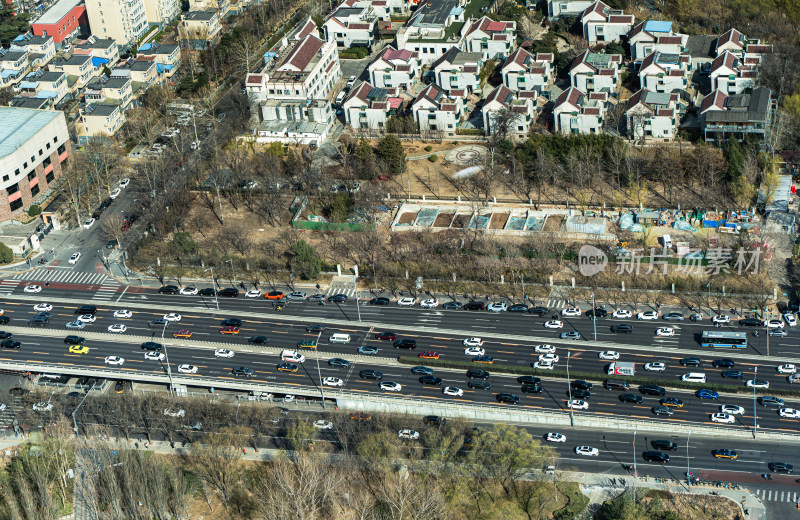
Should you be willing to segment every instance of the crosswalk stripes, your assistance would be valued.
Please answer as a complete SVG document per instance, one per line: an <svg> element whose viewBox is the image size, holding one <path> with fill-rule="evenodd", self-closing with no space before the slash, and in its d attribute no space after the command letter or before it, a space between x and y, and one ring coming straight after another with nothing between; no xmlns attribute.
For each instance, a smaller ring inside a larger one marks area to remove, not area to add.
<svg viewBox="0 0 800 520"><path fill-rule="evenodd" d="M352 287L348 288L330 287L326 293L326 296L331 296L339 294L344 294L350 299L355 298L356 294L356 290Z"/></svg>
<svg viewBox="0 0 800 520"><path fill-rule="evenodd" d="M14 290L21 282L14 280L0 280L0 296L6 296L11 295Z"/></svg>
<svg viewBox="0 0 800 520"><path fill-rule="evenodd" d="M117 282L103 273L92 273L78 272L67 269L54 269L50 270L42 269L36 269L13 277L12 280L20 280L45 282L56 282L80 284L92 285L97 284L112 284Z"/></svg>
<svg viewBox="0 0 800 520"><path fill-rule="evenodd" d="M548 298L546 307L553 309L567 308L567 301L562 299L549 299Z"/></svg>
<svg viewBox="0 0 800 520"><path fill-rule="evenodd" d="M119 285L104 285L99 288L95 294L92 299L95 300L111 300L116 294L119 288Z"/></svg>
<svg viewBox="0 0 800 520"><path fill-rule="evenodd" d="M763 501L785 502L794 503L798 501L798 492L785 491L771 490L759 489L755 492Z"/></svg>

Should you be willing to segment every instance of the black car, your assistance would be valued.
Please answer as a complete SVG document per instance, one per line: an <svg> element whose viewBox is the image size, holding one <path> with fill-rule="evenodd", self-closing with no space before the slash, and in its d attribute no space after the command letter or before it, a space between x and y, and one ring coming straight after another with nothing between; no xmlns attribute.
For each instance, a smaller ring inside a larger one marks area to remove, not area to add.
<svg viewBox="0 0 800 520"><path fill-rule="evenodd" d="M542 380L538 377L527 375L524 376L521 376L517 378L517 382L519 383L526 384L539 384Z"/></svg>
<svg viewBox="0 0 800 520"><path fill-rule="evenodd" d="M328 361L328 365L332 367L350 368L350 362L347 360L339 358L333 358Z"/></svg>
<svg viewBox="0 0 800 520"><path fill-rule="evenodd" d="M665 450L674 451L678 449L678 444L675 442L667 440L654 440L650 443L654 450L665 451Z"/></svg>
<svg viewBox="0 0 800 520"><path fill-rule="evenodd" d="M758 319L754 318L746 318L739 320L739 325L742 326L762 326L762 321Z"/></svg>
<svg viewBox="0 0 800 520"><path fill-rule="evenodd" d="M18 349L21 347L21 343L12 339L7 339L0 342L0 347L10 349Z"/></svg>
<svg viewBox="0 0 800 520"><path fill-rule="evenodd" d="M788 311L788 306L786 302L781 301L776 304L777 306L778 312L781 314L786 314Z"/></svg>
<svg viewBox="0 0 800 520"><path fill-rule="evenodd" d="M0 324L6 324L10 323L10 318L7 316L0 316Z"/></svg>
<svg viewBox="0 0 800 520"><path fill-rule="evenodd" d="M521 386L521 391L525 393L543 393L543 388L540 384L536 383L526 383Z"/></svg>
<svg viewBox="0 0 800 520"><path fill-rule="evenodd" d="M213 288L205 288L198 291L198 295L201 296L215 296L217 293L215 289Z"/></svg>
<svg viewBox="0 0 800 520"><path fill-rule="evenodd" d="M166 285L168 286L163 286L158 289L159 294L178 294L180 290L178 286L172 285Z"/></svg>
<svg viewBox="0 0 800 520"><path fill-rule="evenodd" d="M443 383L443 379L432 375L424 375L419 378L419 383L427 385L440 385Z"/></svg>
<svg viewBox="0 0 800 520"><path fill-rule="evenodd" d="M794 468L791 464L784 462L769 462L768 467L769 471L776 473L785 473L789 474L793 472Z"/></svg>
<svg viewBox="0 0 800 520"><path fill-rule="evenodd" d="M529 310L528 309L527 305L523 304L514 304L509 307L508 306L507 312L526 312Z"/></svg>
<svg viewBox="0 0 800 520"><path fill-rule="evenodd" d="M587 381L581 380L575 380L570 383L570 386L574 389L588 390L592 390L593 386L593 384Z"/></svg>
<svg viewBox="0 0 800 520"><path fill-rule="evenodd" d="M520 398L514 394L510 393L498 393L496 397L497 401L501 403L518 404L520 400Z"/></svg>
<svg viewBox="0 0 800 520"><path fill-rule="evenodd" d="M471 379L468 383L468 388L487 390L491 389L491 383L483 379Z"/></svg>
<svg viewBox="0 0 800 520"><path fill-rule="evenodd" d="M467 377L471 379L485 379L490 377L490 373L485 370L477 368L471 368L466 372Z"/></svg>
<svg viewBox="0 0 800 520"><path fill-rule="evenodd" d="M621 402L624 402L637 404L642 403L644 399L641 395L633 394L627 393L629 394L620 394L619 398Z"/></svg>
<svg viewBox="0 0 800 520"><path fill-rule="evenodd" d="M639 387L640 392L645 395L658 396L660 397L665 395L666 391L664 388L657 385L648 384L644 384Z"/></svg>
<svg viewBox="0 0 800 520"><path fill-rule="evenodd" d="M461 309L462 308L462 304L456 301L450 301L443 304L441 308L451 310L457 309Z"/></svg>
<svg viewBox="0 0 800 520"><path fill-rule="evenodd" d="M685 317L683 313L677 312L670 312L662 315L662 318L667 321L683 321Z"/></svg>
<svg viewBox="0 0 800 520"><path fill-rule="evenodd" d="M716 368L732 368L735 366L735 362L733 360L729 359L717 359L712 361L712 366Z"/></svg>
<svg viewBox="0 0 800 520"><path fill-rule="evenodd" d="M483 310L487 307L486 306L485 302L481 301L471 301L463 305L464 310Z"/></svg>
<svg viewBox="0 0 800 520"><path fill-rule="evenodd" d="M649 462L669 463L670 459L669 455L659 451L647 451L642 453L643 459Z"/></svg>
<svg viewBox="0 0 800 520"><path fill-rule="evenodd" d="M695 367L700 366L702 362L699 358L695 357L686 357L688 358L683 358L680 360L680 364L684 366L691 367Z"/></svg>
<svg viewBox="0 0 800 520"><path fill-rule="evenodd" d="M595 317L599 318L603 318L607 317L608 313L606 309L602 308L597 308L593 309L590 309L585 312L586 316L591 318Z"/></svg>
<svg viewBox="0 0 800 520"><path fill-rule="evenodd" d="M722 371L720 375L724 378L738 379L742 379L743 377L743 372L740 370L730 370L726 371Z"/></svg>
<svg viewBox="0 0 800 520"><path fill-rule="evenodd" d="M77 344L79 345L84 343L85 342L85 338L75 335L69 335L65 337L64 342L64 343L76 345Z"/></svg>
<svg viewBox="0 0 800 520"><path fill-rule="evenodd" d="M312 332L316 333L323 332L326 330L325 326L324 326L320 324L311 324L305 326L305 330L308 332Z"/></svg>
<svg viewBox="0 0 800 520"><path fill-rule="evenodd" d="M446 419L442 417L435 415L429 415L423 417L423 421L425 424L432 425L440 425L446 422Z"/></svg>
<svg viewBox="0 0 800 520"><path fill-rule="evenodd" d="M4 331L0 331L0 340L8 339L13 337L13 334L9 332Z"/></svg>
<svg viewBox="0 0 800 520"><path fill-rule="evenodd" d="M629 334L633 332L633 327L629 324L623 323L621 324L615 325L611 327L611 332L620 333L625 333Z"/></svg>
<svg viewBox="0 0 800 520"><path fill-rule="evenodd" d="M535 306L528 309L528 313L532 314L536 316L542 316L548 313L549 309L545 307L537 306Z"/></svg>
<svg viewBox="0 0 800 520"><path fill-rule="evenodd" d="M152 328L158 327L162 327L169 324L169 321L165 319L161 318L153 320L152 320L148 322L148 325Z"/></svg>
<svg viewBox="0 0 800 520"><path fill-rule="evenodd" d="M74 314L84 315L88 314L95 315L97 311L97 307L94 305L80 305L74 312Z"/></svg>
<svg viewBox="0 0 800 520"><path fill-rule="evenodd" d="M244 323L241 319L233 318L229 318L222 321L222 326L239 327Z"/></svg>
<svg viewBox="0 0 800 520"><path fill-rule="evenodd" d="M394 348L399 349L408 349L412 350L416 348L416 341L411 339L403 339L397 340L393 343Z"/></svg>
<svg viewBox="0 0 800 520"><path fill-rule="evenodd" d="M390 302L389 298L382 297L378 297L370 300L367 302L371 305L387 306L391 303Z"/></svg>
<svg viewBox="0 0 800 520"><path fill-rule="evenodd" d="M237 377L244 377L248 378L254 376L254 371L250 368L241 366L237 366L232 369L232 374Z"/></svg>
<svg viewBox="0 0 800 520"><path fill-rule="evenodd" d="M359 371L359 375L361 378L375 380L383 380L383 373L379 371L368 369Z"/></svg>
<svg viewBox="0 0 800 520"><path fill-rule="evenodd" d="M660 416L664 415L665 416L670 416L674 414L674 412L671 407L665 406L656 406L651 409L651 410L654 415Z"/></svg>
<svg viewBox="0 0 800 520"><path fill-rule="evenodd" d="M47 326L49 322L49 318L44 316L35 316L29 320L28 324L32 326L37 326L41 327L43 326Z"/></svg>
<svg viewBox="0 0 800 520"><path fill-rule="evenodd" d="M223 289L218 292L218 296L225 297L238 297L239 293L239 290L235 288L228 287Z"/></svg>
<svg viewBox="0 0 800 520"><path fill-rule="evenodd" d="M268 337L264 336L255 336L248 338L248 343L253 344L267 344L269 341Z"/></svg>
<svg viewBox="0 0 800 520"><path fill-rule="evenodd" d="M82 398L84 394L81 393L76 391L72 391L74 392L69 392L67 395L68 398L72 398L74 399L78 398Z"/></svg>
<svg viewBox="0 0 800 520"><path fill-rule="evenodd" d="M566 392L567 396L572 399L577 399L586 400L590 399L591 395L589 391L582 389L577 389L573 388Z"/></svg>
<svg viewBox="0 0 800 520"><path fill-rule="evenodd" d="M348 296L344 294L338 294L328 297L328 302L335 303L346 303L348 300Z"/></svg>
<svg viewBox="0 0 800 520"><path fill-rule="evenodd" d="M141 344L141 349L148 351L160 351L163 349L163 345L159 343L151 341L149 341Z"/></svg>

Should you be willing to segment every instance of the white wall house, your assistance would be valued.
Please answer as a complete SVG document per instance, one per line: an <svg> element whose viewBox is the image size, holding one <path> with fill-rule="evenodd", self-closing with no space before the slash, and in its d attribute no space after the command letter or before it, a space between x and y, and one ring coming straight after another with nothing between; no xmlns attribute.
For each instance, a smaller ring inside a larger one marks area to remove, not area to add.
<svg viewBox="0 0 800 520"><path fill-rule="evenodd" d="M367 82L358 82L350 91L343 104L346 123L354 129L362 130L366 129L383 131L388 118L399 113L402 108L403 102L396 89L389 90L381 88L375 88Z"/></svg>
<svg viewBox="0 0 800 520"><path fill-rule="evenodd" d="M687 54L666 54L659 52L654 52L647 56L642 62L639 72L640 87L651 92L664 92L668 93L687 88L689 81L689 71L691 64L691 57Z"/></svg>
<svg viewBox="0 0 800 520"><path fill-rule="evenodd" d="M628 101L626 111L626 123L628 135L634 139L644 139L651 137L672 140L675 135L679 122L677 93L666 93L652 92L645 89L639 89Z"/></svg>
<svg viewBox="0 0 800 520"><path fill-rule="evenodd" d="M508 57L501 70L503 84L514 92L536 92L537 96L550 91L553 83L552 66L554 55L550 53L539 53L534 55L519 47Z"/></svg>
<svg viewBox="0 0 800 520"><path fill-rule="evenodd" d="M585 93L600 92L611 93L615 91L619 82L619 73L622 62L622 55L616 54L593 53L586 50L575 58L570 69L570 85Z"/></svg>
<svg viewBox="0 0 800 520"><path fill-rule="evenodd" d="M442 132L446 136L454 136L460 119L463 113L463 102L461 98L450 98L442 89L435 85L428 85L417 97L412 104L412 112L421 132L436 131Z"/></svg>
<svg viewBox="0 0 800 520"><path fill-rule="evenodd" d="M482 109L484 125L484 129L487 135L493 135L504 131L508 137L514 137L518 139L524 139L535 119L534 101L532 97L519 97L506 86L502 85L495 88L486 98Z"/></svg>
<svg viewBox="0 0 800 520"><path fill-rule="evenodd" d="M645 57L654 52L660 52L668 54L681 54L688 40L688 36L674 33L672 27L672 22L664 21L648 20L635 25L627 37L630 46L632 63L639 64Z"/></svg>
<svg viewBox="0 0 800 520"><path fill-rule="evenodd" d="M68 78L66 73L38 70L28 74L17 86L18 94L23 97L46 98L52 100L52 104L55 105L61 101L69 91Z"/></svg>
<svg viewBox="0 0 800 520"><path fill-rule="evenodd" d="M552 19L557 19L563 16L578 17L594 2L591 0L547 0L548 12L548 17Z"/></svg>
<svg viewBox="0 0 800 520"><path fill-rule="evenodd" d="M632 29L634 22L634 16L625 14L620 10L614 10L601 1L597 1L586 9L581 18L584 38L588 40L591 45L600 42L618 42L622 36L627 35Z"/></svg>
<svg viewBox="0 0 800 520"><path fill-rule="evenodd" d="M481 53L484 60L507 58L516 47L516 23L512 21L494 21L485 16L480 19L472 22L466 32L464 40L464 49L468 52Z"/></svg>
<svg viewBox="0 0 800 520"><path fill-rule="evenodd" d="M371 5L359 7L340 7L324 22L323 31L327 40L335 42L338 48L347 48L358 46L371 48L377 38L377 16L373 13Z"/></svg>
<svg viewBox="0 0 800 520"><path fill-rule="evenodd" d="M723 53L714 60L711 67L710 77L712 90L719 90L728 95L733 95L741 93L746 89L754 87L758 77L756 65L745 65L741 60L732 53L728 51L723 51Z"/></svg>
<svg viewBox="0 0 800 520"><path fill-rule="evenodd" d="M607 94L603 92L594 93L587 95L573 86L561 93L556 101L553 112L554 113L555 133L564 135L573 134L580 134L601 133L602 131L607 99Z"/></svg>
<svg viewBox="0 0 800 520"><path fill-rule="evenodd" d="M436 80L436 84L445 90L452 97L464 97L480 89L480 70L483 64L482 54L478 53L463 52L456 47L452 47L449 51L432 65Z"/></svg>
<svg viewBox="0 0 800 520"><path fill-rule="evenodd" d="M410 90L419 74L421 67L421 62L417 53L409 50L398 50L391 46L385 46L367 67L372 85L379 88L398 88L404 91Z"/></svg>
<svg viewBox="0 0 800 520"><path fill-rule="evenodd" d="M41 67L47 64L55 55L55 43L52 36L35 36L29 32L18 36L13 41L8 49L11 51L27 51L30 55L29 59L33 67Z"/></svg>
<svg viewBox="0 0 800 520"><path fill-rule="evenodd" d="M411 2L411 0L345 0L339 5L342 7L370 7L377 18L382 21L391 21L391 16L404 16L409 15L412 5L416 6L417 2Z"/></svg>
<svg viewBox="0 0 800 520"><path fill-rule="evenodd" d="M399 29L396 36L397 48L401 50L409 50L417 53L420 58L422 65L429 65L442 56L454 45L464 48L461 44L468 25L464 18L464 8L467 0L438 0L434 6L431 2L426 2L420 5L403 27Z"/></svg>

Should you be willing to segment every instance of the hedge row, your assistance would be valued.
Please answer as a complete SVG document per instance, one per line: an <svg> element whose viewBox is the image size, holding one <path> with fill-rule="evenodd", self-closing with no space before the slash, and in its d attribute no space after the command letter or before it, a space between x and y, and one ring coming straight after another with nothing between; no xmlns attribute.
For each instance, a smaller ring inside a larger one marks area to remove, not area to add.
<svg viewBox="0 0 800 520"><path fill-rule="evenodd" d="M753 389L742 385L708 383L704 384L671 379L661 379L644 377L606 376L593 372L570 370L570 380L580 379L600 383L606 379L617 379L627 381L634 389L636 385L647 384L653 384L667 388L689 390L710 389L722 393L732 393L753 394ZM446 368L461 369L480 368L496 373L520 375L529 375L559 379L567 379L566 370L543 370L521 365L483 364L466 361L422 359L417 357L407 356L399 356L398 361L403 364L428 366L432 368ZM790 397L800 397L800 390L770 389L765 391L757 389L757 394Z"/></svg>

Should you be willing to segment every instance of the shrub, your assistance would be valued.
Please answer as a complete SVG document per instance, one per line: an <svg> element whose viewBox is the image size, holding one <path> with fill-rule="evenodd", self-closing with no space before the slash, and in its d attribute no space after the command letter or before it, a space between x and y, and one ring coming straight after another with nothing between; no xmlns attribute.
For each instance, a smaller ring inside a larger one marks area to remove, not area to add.
<svg viewBox="0 0 800 520"><path fill-rule="evenodd" d="M456 134L459 135L484 135L484 133L483 129L473 128L457 128L456 130Z"/></svg>
<svg viewBox="0 0 800 520"><path fill-rule="evenodd" d="M0 263L9 263L13 261L13 251L5 244L0 242Z"/></svg>
<svg viewBox="0 0 800 520"><path fill-rule="evenodd" d="M431 145L427 145L424 149L428 152L432 151L432 147Z"/></svg>
<svg viewBox="0 0 800 520"><path fill-rule="evenodd" d="M433 163L437 161L438 160L438 156L435 154L428 156L428 160Z"/></svg>
<svg viewBox="0 0 800 520"><path fill-rule="evenodd" d="M41 207L38 205L34 204L29 207L28 211L28 215L32 217L34 217L40 215L42 211L41 212Z"/></svg>

